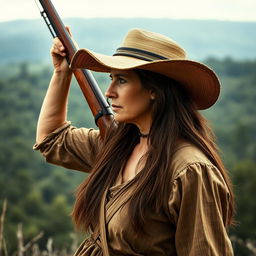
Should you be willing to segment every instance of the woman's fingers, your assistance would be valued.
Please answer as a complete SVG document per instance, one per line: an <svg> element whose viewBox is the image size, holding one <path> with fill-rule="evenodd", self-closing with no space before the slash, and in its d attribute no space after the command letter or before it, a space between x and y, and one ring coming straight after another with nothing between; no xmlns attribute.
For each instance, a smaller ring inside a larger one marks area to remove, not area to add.
<svg viewBox="0 0 256 256"><path fill-rule="evenodd" d="M54 38L51 50L51 54L57 55L66 56L65 49L65 48L62 43L58 38Z"/></svg>
<svg viewBox="0 0 256 256"><path fill-rule="evenodd" d="M77 49L79 48L77 42L73 39L73 35L69 26L66 26L66 30L67 30L74 44Z"/></svg>
<svg viewBox="0 0 256 256"><path fill-rule="evenodd" d="M71 37L72 37L72 33L70 27L68 26L66 26L66 29Z"/></svg>

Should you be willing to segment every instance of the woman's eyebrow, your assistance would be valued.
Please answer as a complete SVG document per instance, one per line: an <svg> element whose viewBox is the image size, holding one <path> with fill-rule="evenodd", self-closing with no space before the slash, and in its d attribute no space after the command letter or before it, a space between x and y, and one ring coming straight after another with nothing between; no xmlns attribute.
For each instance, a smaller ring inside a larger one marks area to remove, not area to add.
<svg viewBox="0 0 256 256"><path fill-rule="evenodd" d="M112 78L115 77L123 77L127 78L127 75L124 73L114 73L116 74L112 74L108 75Z"/></svg>

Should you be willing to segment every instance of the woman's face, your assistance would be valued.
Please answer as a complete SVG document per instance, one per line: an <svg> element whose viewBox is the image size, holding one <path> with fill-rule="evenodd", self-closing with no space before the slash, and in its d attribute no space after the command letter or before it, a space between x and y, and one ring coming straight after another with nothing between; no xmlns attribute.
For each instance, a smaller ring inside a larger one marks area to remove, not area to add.
<svg viewBox="0 0 256 256"><path fill-rule="evenodd" d="M110 77L112 81L107 90L105 94L107 98L111 98L112 102L111 106L115 115L115 121L121 122L132 123L136 125L140 128L141 132L148 132L152 121L152 101L154 98L154 93L150 91L143 88L139 77L135 71L131 70L111 70Z"/></svg>

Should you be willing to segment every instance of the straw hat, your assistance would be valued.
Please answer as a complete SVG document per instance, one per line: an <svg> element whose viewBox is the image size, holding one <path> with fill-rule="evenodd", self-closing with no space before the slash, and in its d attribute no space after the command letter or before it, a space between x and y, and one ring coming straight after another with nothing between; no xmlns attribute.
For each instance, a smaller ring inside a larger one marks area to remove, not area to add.
<svg viewBox="0 0 256 256"><path fill-rule="evenodd" d="M208 67L198 62L186 59L186 53L176 42L169 38L160 34L138 29L133 29L128 32L120 48L117 49L113 56L109 56L93 52L87 49L81 49L76 52L73 57L70 64L71 68L84 68L101 72L110 72L111 69L127 70L128 69L140 69L152 71L169 77L177 81L185 87L192 99L196 104L199 110L206 109L213 105L216 101L219 95L220 89L220 83L215 73Z"/></svg>

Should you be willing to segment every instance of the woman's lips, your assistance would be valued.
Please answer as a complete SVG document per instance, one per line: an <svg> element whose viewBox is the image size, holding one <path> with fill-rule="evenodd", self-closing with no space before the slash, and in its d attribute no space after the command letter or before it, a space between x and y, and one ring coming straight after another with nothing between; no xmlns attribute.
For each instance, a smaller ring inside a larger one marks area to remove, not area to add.
<svg viewBox="0 0 256 256"><path fill-rule="evenodd" d="M113 104L111 106L113 111L115 112L121 109L123 107Z"/></svg>

